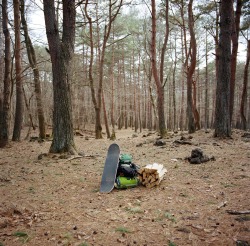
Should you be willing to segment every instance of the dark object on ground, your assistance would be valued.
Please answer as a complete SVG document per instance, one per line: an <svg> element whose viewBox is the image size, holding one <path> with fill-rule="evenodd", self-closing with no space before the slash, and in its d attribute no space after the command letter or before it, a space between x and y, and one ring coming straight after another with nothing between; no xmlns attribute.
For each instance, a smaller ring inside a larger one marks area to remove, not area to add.
<svg viewBox="0 0 250 246"><path fill-rule="evenodd" d="M30 142L34 142L39 140L39 137L33 136L29 138L31 139L29 140Z"/></svg>
<svg viewBox="0 0 250 246"><path fill-rule="evenodd" d="M156 146L162 146L166 145L166 143L163 139L160 139L156 140L157 141L153 144Z"/></svg>
<svg viewBox="0 0 250 246"><path fill-rule="evenodd" d="M243 141L246 142L250 142L250 132L246 132L241 136Z"/></svg>
<svg viewBox="0 0 250 246"><path fill-rule="evenodd" d="M237 216L235 219L236 221L241 222L250 221L250 216L246 215L239 215L241 216Z"/></svg>
<svg viewBox="0 0 250 246"><path fill-rule="evenodd" d="M237 240L236 242L236 246L250 246L250 244L246 241L241 240Z"/></svg>
<svg viewBox="0 0 250 246"><path fill-rule="evenodd" d="M243 134L242 137L245 138L250 138L250 132L247 132Z"/></svg>
<svg viewBox="0 0 250 246"><path fill-rule="evenodd" d="M117 176L121 176L128 177L132 178L137 176L138 174L137 170L138 172L139 167L137 166L133 163L126 164L122 164L120 163L118 167L117 174Z"/></svg>
<svg viewBox="0 0 250 246"><path fill-rule="evenodd" d="M47 157L49 155L46 153L42 153L38 155L38 160L40 160L44 158L42 157Z"/></svg>
<svg viewBox="0 0 250 246"><path fill-rule="evenodd" d="M191 141L186 140L188 141L179 140L175 140L174 143L179 144L181 144L185 145L183 144L192 145Z"/></svg>
<svg viewBox="0 0 250 246"><path fill-rule="evenodd" d="M117 176L132 178L137 176L138 174L137 170L138 172L139 167L133 163L132 162L132 156L129 154L124 154L126 153L122 154L121 154L119 158L119 163L117 172Z"/></svg>
<svg viewBox="0 0 250 246"><path fill-rule="evenodd" d="M110 145L108 151L106 159L102 176L100 191L102 193L108 193L112 191L114 187L116 177L117 173L117 167L118 169L120 150L119 145L118 145L114 143Z"/></svg>
<svg viewBox="0 0 250 246"><path fill-rule="evenodd" d="M190 136L187 138L183 136L181 136L181 137L178 141L178 139L174 141L175 144L179 144L186 145L184 144L191 145L192 145L191 138L192 140L192 136Z"/></svg>
<svg viewBox="0 0 250 246"><path fill-rule="evenodd" d="M250 214L250 210L236 211L238 210L227 210L227 213L234 215L235 215Z"/></svg>
<svg viewBox="0 0 250 246"><path fill-rule="evenodd" d="M210 161L210 160L214 161L215 159L215 158L213 155L210 159L208 156L204 155L202 150L198 148L191 150L191 157L187 157L186 159L191 163L189 164L199 164Z"/></svg>
<svg viewBox="0 0 250 246"><path fill-rule="evenodd" d="M79 136L84 136L84 134L79 130L75 130L74 135Z"/></svg>

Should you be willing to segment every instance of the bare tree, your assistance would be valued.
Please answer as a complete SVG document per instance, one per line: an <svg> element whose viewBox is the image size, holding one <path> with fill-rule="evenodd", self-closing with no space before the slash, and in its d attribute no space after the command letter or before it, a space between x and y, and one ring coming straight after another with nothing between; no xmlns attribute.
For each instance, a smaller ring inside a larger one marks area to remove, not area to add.
<svg viewBox="0 0 250 246"><path fill-rule="evenodd" d="M103 112L105 125L107 137L108 139L112 137L111 136L108 123L108 119L106 109L106 105L104 95L104 93L102 93L102 100Z"/></svg>
<svg viewBox="0 0 250 246"><path fill-rule="evenodd" d="M22 78L21 52L21 48L20 17L20 4L19 0L15 0L13 1L14 7L14 18L15 38L15 66L16 72L15 70L16 76L16 99L15 120L13 133L12 140L15 141L20 141L21 136L21 132L23 120L24 102L22 86L23 83Z"/></svg>
<svg viewBox="0 0 250 246"><path fill-rule="evenodd" d="M114 1L109 0L108 9L108 19L104 27L104 31L103 38L100 50L100 54L98 70L98 86L96 91L94 86L93 69L94 48L93 31L93 21L87 10L89 4L89 0L86 0L85 5L85 14L87 18L89 26L89 35L90 41L91 55L89 69L88 74L89 72L89 79L91 91L92 99L95 111L95 135L96 139L102 138L101 112L102 103L103 83L104 66L106 51L107 46L111 31L112 24L115 20L121 9L124 0Z"/></svg>
<svg viewBox="0 0 250 246"><path fill-rule="evenodd" d="M172 92L173 100L173 130L174 132L177 131L178 128L177 123L176 104L176 75L177 59L177 47L176 42L177 38L175 33L174 38L174 51L173 68L173 72L172 76L173 80Z"/></svg>
<svg viewBox="0 0 250 246"><path fill-rule="evenodd" d="M240 108L240 112L242 124L242 129L246 130L247 128L246 111L247 94L248 78L248 71L250 59L250 41L248 38L247 43L247 56L244 71L244 77L242 93L241 100Z"/></svg>
<svg viewBox="0 0 250 246"><path fill-rule="evenodd" d="M158 75L158 71L157 66L156 45L156 2L155 0L151 0L151 4L152 10L151 9L152 26L151 47L151 56L152 72L155 82L157 90L157 96L158 118L159 132L161 136L161 137L165 137L167 133L166 125L165 121L164 102L164 89L163 72L165 55L166 49L169 33L168 12L168 0L166 0L165 5L165 25L166 29L165 31L165 35L161 52L160 71Z"/></svg>
<svg viewBox="0 0 250 246"><path fill-rule="evenodd" d="M204 118L205 122L205 132L207 132L209 121L209 112L208 108L209 106L208 89L208 44L207 35L208 37L207 28L206 31L206 50L205 59L206 63L205 72L205 120Z"/></svg>
<svg viewBox="0 0 250 246"><path fill-rule="evenodd" d="M214 124L215 129L214 136L217 137L223 137L221 138L231 137L231 133L230 110L229 106L230 100L230 79L231 71L230 67L231 63L231 37L233 17L232 15L233 11L233 0L221 0L220 33L219 45L218 50L218 73L216 93L215 121Z"/></svg>
<svg viewBox="0 0 250 246"><path fill-rule="evenodd" d="M21 19L22 25L24 32L25 41L27 52L29 62L31 67L33 71L34 82L35 88L35 93L37 105L37 110L39 126L39 136L42 140L46 137L45 122L45 118L44 114L42 96L40 80L40 75L37 62L36 55L32 42L29 35L28 30L27 24L25 16L25 2L26 1L22 0L20 1L21 5L20 7L21 15Z"/></svg>
<svg viewBox="0 0 250 246"><path fill-rule="evenodd" d="M4 81L3 97L2 106L0 110L1 114L0 115L0 147L4 147L8 144L9 138L9 134L10 114L10 106L11 84L11 79L10 75L11 69L11 60L10 39L10 35L8 27L8 16L7 12L8 6L8 1L6 0L2 0L2 24L4 36L4 46L5 44L4 53Z"/></svg>
<svg viewBox="0 0 250 246"><path fill-rule="evenodd" d="M237 62L238 42L239 37L240 25L241 10L243 3L243 1L241 0L237 0L236 10L234 20L232 23L232 51L231 66L231 70L230 89L230 119L232 124L232 119L234 107L234 103L235 85L236 68Z"/></svg>
<svg viewBox="0 0 250 246"><path fill-rule="evenodd" d="M195 71L196 63L196 42L194 30L194 21L192 8L193 6L193 0L190 0L188 6L188 21L190 36L190 54L191 59L190 63L188 67L187 76L187 109L188 129L189 133L191 133L195 132L194 116L193 115L194 109L192 93L193 76Z"/></svg>
<svg viewBox="0 0 250 246"><path fill-rule="evenodd" d="M188 68L188 60L189 58L187 40L187 27L185 16L186 1L182 0L175 2L180 12L180 19L178 18L174 18L178 26L180 26L181 30L180 29L181 35L181 45L182 43L181 56L182 65L181 74L181 94L180 113L180 120L179 118L180 126L180 130L184 130L186 127L186 121L185 112L184 106L185 104L185 94L184 96L185 88L185 84L187 84L185 80L185 75L187 74ZM191 94L192 96L192 91Z"/></svg>
<svg viewBox="0 0 250 246"><path fill-rule="evenodd" d="M53 79L53 98L54 102L53 115L53 140L49 151L53 153L68 152L75 155L76 149L74 141L71 95L72 65L72 58L74 53L75 33L75 18L76 14L75 5L75 0L62 0L63 12L63 21L62 25L63 27L62 36L60 39L59 24L56 20L55 5L55 1L49 0L44 0L44 12L47 36L48 40L50 56L51 56Z"/></svg>

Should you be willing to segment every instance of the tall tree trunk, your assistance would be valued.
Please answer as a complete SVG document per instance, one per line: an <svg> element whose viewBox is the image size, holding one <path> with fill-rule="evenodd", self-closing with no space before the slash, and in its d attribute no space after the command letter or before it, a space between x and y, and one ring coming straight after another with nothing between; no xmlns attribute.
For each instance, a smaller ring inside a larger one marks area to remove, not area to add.
<svg viewBox="0 0 250 246"><path fill-rule="evenodd" d="M157 111L157 109L155 103L155 101L153 95L152 80L152 71L150 68L150 74L148 80L149 85L148 86L149 93L150 103L150 110L152 113L152 108L154 113L154 114L151 113L151 129L152 127L154 128L152 123L153 119L152 121L153 115L155 120L157 123L158 121L159 114L158 116Z"/></svg>
<svg viewBox="0 0 250 246"><path fill-rule="evenodd" d="M189 133L193 133L195 132L195 128L193 112L193 107L192 88L193 76L195 71L196 63L196 41L194 31L194 23L193 14L192 10L193 0L190 0L188 6L188 22L190 34L190 49L191 55L190 53L191 60L187 73L187 111L188 129Z"/></svg>
<svg viewBox="0 0 250 246"><path fill-rule="evenodd" d="M94 105L96 118L95 119L95 134L96 139L101 139L102 137L101 113L102 101L103 81L104 65L104 61L106 53L107 43L110 36L110 35L112 24L116 18L120 11L120 9L123 3L123 0L120 0L118 4L116 5L110 0L109 1L109 11L108 22L104 27L104 34L100 51L100 60L98 70L99 75L98 82L98 86L96 94L93 86L91 87L92 94L92 100ZM87 7L89 3L88 0L86 0L85 5L85 14L88 20L88 21L90 28L90 39L92 50L91 52L93 52L93 29L92 27L93 23L91 18L88 14ZM93 85L93 76L91 75L92 78L90 78L92 85ZM90 70L89 73L90 75Z"/></svg>
<svg viewBox="0 0 250 246"><path fill-rule="evenodd" d="M30 99L29 101L25 93L24 87L21 89L23 89L24 101L27 111L30 121L29 129L30 128L32 127L34 131L36 129L33 122L32 114L30 108ZM27 137L24 139L28 139L28 135L30 134L27 134ZM32 94L31 98L33 96ZM29 130L28 132L30 132Z"/></svg>
<svg viewBox="0 0 250 246"><path fill-rule="evenodd" d="M138 109L138 118L140 133L142 132L142 128L141 113L141 96L139 96L137 97ZM141 83L140 82L141 78L140 80L141 76L140 78L141 66L141 62L140 64L141 60L139 56L138 72L138 90L141 90L139 93L139 95L143 95L142 93L142 88L140 86Z"/></svg>
<svg viewBox="0 0 250 246"><path fill-rule="evenodd" d="M241 7L242 9L243 1L241 0L237 0L237 2L235 16L234 20L232 24L232 47L231 66L231 70L230 89L230 120L232 125L232 120L234 108L234 103L235 85L235 81L236 71L237 61L238 43L240 27ZM232 16L234 15L232 11Z"/></svg>
<svg viewBox="0 0 250 246"><path fill-rule="evenodd" d="M2 132L3 112L3 97L2 82L4 82L4 71L3 73L4 65L4 54L3 52L4 48L4 44L3 39L4 41L3 34L3 20L1 17L0 22L0 57L0 149L1 147ZM0 15L2 18L2 4L0 7Z"/></svg>
<svg viewBox="0 0 250 246"><path fill-rule="evenodd" d="M102 93L102 97L103 113L104 119L106 130L107 138L110 139L111 137L110 131L109 128L108 120L107 116L106 107L104 95L104 93Z"/></svg>
<svg viewBox="0 0 250 246"><path fill-rule="evenodd" d="M114 71L113 73L114 69L114 47L112 47L112 65L110 67L110 71L111 87L111 118L112 132L111 137L112 139L110 140L114 140L116 139L115 128L114 110L115 107L114 102ZM113 39L114 41L114 36Z"/></svg>
<svg viewBox="0 0 250 246"><path fill-rule="evenodd" d="M215 28L215 33L214 37L215 47L215 55L216 57L215 62L216 76L216 80L218 80L218 66L219 58L218 60L219 52L219 25L220 15L221 11L219 6L218 8L219 3L216 3L216 11Z"/></svg>
<svg viewBox="0 0 250 246"><path fill-rule="evenodd" d="M180 130L183 131L185 127L184 120L184 101L185 103L184 96L185 80L184 76L186 67L185 65L184 56L184 50L182 47L181 52L182 65L181 70L181 95L180 112ZM184 32L182 28L181 31L181 42L183 47L185 47L184 38Z"/></svg>
<svg viewBox="0 0 250 246"><path fill-rule="evenodd" d="M197 81L193 80L192 82L193 86L193 113L195 121L194 124L195 122L195 128L198 130L200 130L201 126L200 125L200 115L199 113L196 104L197 106Z"/></svg>
<svg viewBox="0 0 250 246"><path fill-rule="evenodd" d="M128 127L128 112L127 107L128 109L127 103L128 99L127 101L126 85L126 80L125 63L125 59L124 48L123 51L122 55L123 65L123 94L122 94L124 98L124 103L122 108L124 112L124 126L126 130Z"/></svg>
<svg viewBox="0 0 250 246"><path fill-rule="evenodd" d="M247 95L248 77L248 71L250 59L250 40L247 40L247 54L246 63L244 69L244 77L242 93L240 108L240 112L242 124L242 129L246 130L247 128L246 111ZM250 111L250 107L248 110Z"/></svg>
<svg viewBox="0 0 250 246"><path fill-rule="evenodd" d="M45 117L43 107L42 94L41 90L40 77L38 66L36 59L36 56L34 48L29 35L26 21L25 16L25 4L24 0L21 0L21 4L20 8L21 12L21 17L22 25L24 32L25 41L29 62L31 67L33 71L35 89L35 93L37 106L37 110L39 127L39 136L42 140L46 137L45 122Z"/></svg>
<svg viewBox="0 0 250 246"><path fill-rule="evenodd" d="M136 71L135 66L136 68L135 59L135 51L133 48L132 57L132 78L133 94L133 107L134 123L134 131L137 132L138 130L138 118L137 101L137 86L136 75Z"/></svg>
<svg viewBox="0 0 250 246"><path fill-rule="evenodd" d="M233 19L232 14L233 0L221 0L221 10L220 31L220 35L218 51L218 76L216 92L215 122L215 129L214 136L223 138L231 137L230 110L229 106L230 100L230 77L231 71L230 67L231 63L231 37L232 27L231 29Z"/></svg>
<svg viewBox="0 0 250 246"><path fill-rule="evenodd" d="M108 24L105 25L104 30L105 28L104 34L101 52L100 62L99 69L99 77L97 93L97 103L98 107L96 112L96 138L102 138L102 134L101 130L102 130L100 118L101 117L97 114L101 114L101 111L99 110L101 107L101 96L103 84L104 63L106 52L107 43L110 36L111 30L112 25L118 14L123 3L123 0L121 0L116 8L116 9L115 13L112 13L114 4L111 0L109 0L109 19Z"/></svg>
<svg viewBox="0 0 250 246"><path fill-rule="evenodd" d="M182 67L182 90L181 109L180 124L180 128L182 131L188 127L186 125L187 121L188 120L184 121L184 117L186 120L186 118L184 115L184 98L185 80L185 74L189 73L188 72L188 57L189 57L187 45L187 38L186 23L184 14L185 4L184 0L181 0L180 9L182 24L181 34L182 46L183 44L182 53L182 58L183 62Z"/></svg>
<svg viewBox="0 0 250 246"><path fill-rule="evenodd" d="M21 55L21 46L20 19L20 15L19 11L20 7L19 0L14 0L13 5L14 3L14 17L15 37L15 58L16 78L16 101L15 120L13 133L12 140L15 141L20 141L21 139L21 132L23 120L23 115L24 105L23 101L24 101L23 95L22 84L23 84L22 79L21 72L22 74Z"/></svg>
<svg viewBox="0 0 250 246"><path fill-rule="evenodd" d="M63 28L62 39L60 40L58 25L56 21L55 6L55 2L51 0L44 0L44 12L46 29L52 65L53 81L53 98L54 102L53 119L53 140L49 151L53 153L68 152L72 154L76 154L76 149L74 139L72 109L71 95L72 65L72 59L74 51L75 33L75 17L76 13L75 6L75 0L63 0Z"/></svg>
<svg viewBox="0 0 250 246"><path fill-rule="evenodd" d="M161 137L165 137L167 133L166 125L165 121L164 98L164 85L160 82L164 82L159 79L163 78L163 70L164 69L160 70L160 76L159 78L157 66L156 49L156 4L155 0L151 0L152 10L151 15L152 13L151 19L152 17L152 27L151 48L151 55L152 73L156 84L157 92L157 98L158 118L159 132ZM162 50L161 57L163 57L164 57L163 52L165 52L166 48L168 35L168 31L166 31L165 36L164 44ZM164 59L162 58L161 59L160 69L163 65L162 64ZM168 21L167 16L166 17L166 26L168 25ZM168 8L168 0L166 1L166 5ZM166 15L168 14L168 9L167 7Z"/></svg>
<svg viewBox="0 0 250 246"><path fill-rule="evenodd" d="M209 106L208 89L208 51L207 30L206 31L206 53L205 57L206 55L205 61L206 59L205 75L205 132L207 132L209 121L209 112L208 108Z"/></svg>
<svg viewBox="0 0 250 246"><path fill-rule="evenodd" d="M93 70L94 50L93 31L93 24L92 19L88 14L87 8L88 4L88 0L85 3L85 9L84 7L85 14L88 20L89 28L90 49L90 57L88 73L88 77L90 85L91 95L91 96L95 111L95 121L96 121L95 125L95 129L96 139L98 139L102 138L102 131L101 122L101 118L99 114L100 108L98 107L98 103L96 98L95 91L93 75Z"/></svg>
<svg viewBox="0 0 250 246"><path fill-rule="evenodd" d="M177 52L176 39L176 35L175 37L174 54L174 59L173 76L173 92L172 90L173 96L173 130L175 133L178 129L177 121L176 106L176 78L175 80L176 76L176 72L177 60Z"/></svg>
<svg viewBox="0 0 250 246"><path fill-rule="evenodd" d="M143 112L141 118L142 124L142 128L145 129L147 128L147 122L149 122L149 113L147 109L148 94L147 87L146 82L147 84L147 77L145 73L143 71L143 86L144 98L142 108Z"/></svg>
<svg viewBox="0 0 250 246"><path fill-rule="evenodd" d="M118 129L120 129L124 126L124 122L123 105L123 94L121 90L118 90L117 97L118 95L119 100L117 108L118 122L117 121ZM122 88L122 76L123 78L122 71L122 62L120 59L118 62L118 88ZM120 49L120 47L118 44L118 49Z"/></svg>
<svg viewBox="0 0 250 246"><path fill-rule="evenodd" d="M0 81L3 82L4 78L4 41L3 24L3 16L2 11L3 9L2 2L1 0L0 11L0 17L1 15L0 24L0 41L1 39L0 46Z"/></svg>
<svg viewBox="0 0 250 246"><path fill-rule="evenodd" d="M0 147L4 147L8 144L9 140L9 135L10 113L10 107L11 85L11 78L10 74L11 70L11 60L10 39L10 35L8 27L8 1L6 0L2 0L2 24L4 36L4 42L5 46L4 53L4 81L3 99L2 106L0 110L2 112L0 116L1 125L0 130Z"/></svg>

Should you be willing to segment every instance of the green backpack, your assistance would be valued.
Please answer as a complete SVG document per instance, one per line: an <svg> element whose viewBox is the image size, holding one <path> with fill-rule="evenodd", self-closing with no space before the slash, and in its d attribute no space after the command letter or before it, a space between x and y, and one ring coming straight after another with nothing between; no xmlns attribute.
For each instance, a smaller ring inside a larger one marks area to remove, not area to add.
<svg viewBox="0 0 250 246"><path fill-rule="evenodd" d="M137 176L139 174L137 173L138 169L140 168L133 163L132 162L132 156L129 154L121 154L119 160L118 168L117 172L117 176L122 176L132 178Z"/></svg>
<svg viewBox="0 0 250 246"><path fill-rule="evenodd" d="M139 182L138 178L136 177L131 178L129 177L118 176L116 179L115 186L117 189L121 189L132 188L138 186Z"/></svg>
<svg viewBox="0 0 250 246"><path fill-rule="evenodd" d="M132 156L129 154L121 154L119 159L119 163L122 164L128 164L132 163Z"/></svg>

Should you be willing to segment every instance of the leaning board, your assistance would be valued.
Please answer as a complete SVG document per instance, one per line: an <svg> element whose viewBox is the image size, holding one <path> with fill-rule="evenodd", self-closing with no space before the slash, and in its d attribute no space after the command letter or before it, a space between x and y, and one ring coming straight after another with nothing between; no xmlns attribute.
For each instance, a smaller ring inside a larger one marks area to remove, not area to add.
<svg viewBox="0 0 250 246"><path fill-rule="evenodd" d="M107 155L104 166L104 168L101 181L100 192L103 193L108 193L112 191L114 187L119 161L120 149L118 144L114 143L109 146L109 147Z"/></svg>

